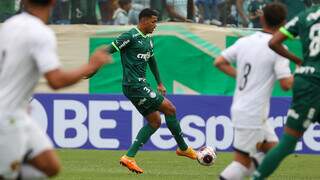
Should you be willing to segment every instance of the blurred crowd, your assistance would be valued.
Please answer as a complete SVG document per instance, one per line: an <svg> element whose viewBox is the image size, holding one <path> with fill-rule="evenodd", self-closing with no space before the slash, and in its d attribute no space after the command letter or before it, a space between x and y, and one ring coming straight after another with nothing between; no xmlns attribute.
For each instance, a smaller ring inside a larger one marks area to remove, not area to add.
<svg viewBox="0 0 320 180"><path fill-rule="evenodd" d="M280 2L285 4L288 9L288 20L301 11L308 7L320 2L320 0L57 0L56 5L52 13L51 20L51 24L93 24L116 25L122 25L137 24L138 20L138 15L143 8L152 8L157 10L160 15L159 17L160 21L187 22L210 24L220 26L260 28L259 17L261 10L267 3L274 2ZM0 0L0 22L2 22L11 16L22 11L23 11L23 0Z"/></svg>

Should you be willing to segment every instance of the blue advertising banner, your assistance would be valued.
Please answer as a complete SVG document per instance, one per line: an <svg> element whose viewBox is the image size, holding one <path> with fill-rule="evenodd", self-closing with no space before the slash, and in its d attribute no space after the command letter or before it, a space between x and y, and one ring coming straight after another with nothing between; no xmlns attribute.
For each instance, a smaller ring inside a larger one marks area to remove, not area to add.
<svg viewBox="0 0 320 180"><path fill-rule="evenodd" d="M78 94L36 94L31 102L32 111L32 115L35 119L47 133L57 148L103 149L124 150L128 149L140 129L146 122L133 105L123 95L100 95ZM167 98L173 102L177 110L177 117L180 121L181 127L185 135L185 139L188 144L196 149L205 146L213 146L219 151L232 151L233 131L230 116L230 108L233 97L225 96L202 96L180 95L169 95ZM158 130L143 147L143 150L173 150L177 148L176 143L165 124L164 117L162 115L162 125ZM286 114L290 104L290 98L276 97L271 99L271 110L269 120L274 127L278 136L282 134L283 126L286 120ZM320 127L317 123L310 126L297 146L296 149L298 153L311 153L315 154L320 153Z"/></svg>

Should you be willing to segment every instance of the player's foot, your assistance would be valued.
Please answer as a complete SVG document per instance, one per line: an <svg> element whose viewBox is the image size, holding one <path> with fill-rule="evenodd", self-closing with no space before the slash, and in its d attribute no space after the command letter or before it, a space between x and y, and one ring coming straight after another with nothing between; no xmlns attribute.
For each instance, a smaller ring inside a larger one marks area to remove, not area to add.
<svg viewBox="0 0 320 180"><path fill-rule="evenodd" d="M120 164L123 166L128 168L129 170L138 174L142 174L144 172L143 169L140 168L136 163L135 159L131 157L129 157L125 155L121 157L120 160Z"/></svg>
<svg viewBox="0 0 320 180"><path fill-rule="evenodd" d="M197 154L195 150L194 150L190 147L188 147L188 149L184 151L180 150L179 147L176 151L176 154L179 156L185 156L191 159L195 160L197 158Z"/></svg>

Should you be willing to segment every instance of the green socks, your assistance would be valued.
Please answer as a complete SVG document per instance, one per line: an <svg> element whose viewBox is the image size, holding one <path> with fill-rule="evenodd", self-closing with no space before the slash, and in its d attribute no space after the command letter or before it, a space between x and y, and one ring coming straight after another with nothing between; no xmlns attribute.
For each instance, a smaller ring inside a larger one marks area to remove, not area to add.
<svg viewBox="0 0 320 180"><path fill-rule="evenodd" d="M141 128L135 140L129 149L126 155L130 157L134 157L139 149L148 141L151 136L157 129L156 129L152 127L148 124L147 124L142 128Z"/></svg>
<svg viewBox="0 0 320 180"><path fill-rule="evenodd" d="M285 133L284 133L278 145L271 149L266 155L262 163L254 174L253 180L260 180L264 179L273 173L278 166L285 157L294 152L297 142L299 138L294 137Z"/></svg>
<svg viewBox="0 0 320 180"><path fill-rule="evenodd" d="M180 150L185 151L188 147L183 138L183 136L181 128L179 123L176 118L176 115L169 116L167 115L166 114L165 118L167 126L174 137L180 149Z"/></svg>
<svg viewBox="0 0 320 180"><path fill-rule="evenodd" d="M157 129L153 128L148 124L141 128L135 140L129 149L126 155L129 157L135 157L136 154L139 149L148 141L151 136ZM188 147L183 138L183 136L179 122L177 120L175 115L171 116L165 116L166 123L170 131L174 137L179 147L182 151L186 150Z"/></svg>

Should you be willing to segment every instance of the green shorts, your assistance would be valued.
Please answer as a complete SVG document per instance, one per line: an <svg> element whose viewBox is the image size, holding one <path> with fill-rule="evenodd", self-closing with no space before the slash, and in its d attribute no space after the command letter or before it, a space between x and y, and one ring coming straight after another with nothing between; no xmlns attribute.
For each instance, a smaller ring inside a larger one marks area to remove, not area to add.
<svg viewBox="0 0 320 180"><path fill-rule="evenodd" d="M288 116L286 124L287 127L291 128L300 132L304 132L308 128L310 124L316 122L320 122L320 86L307 80L307 79L299 76L295 76L293 88L293 96L291 106L288 112Z"/></svg>
<svg viewBox="0 0 320 180"><path fill-rule="evenodd" d="M137 109L144 117L148 115L153 112L158 111L159 107L163 101L164 97L156 91L153 91L149 84L145 83L140 84L128 85L123 85L122 88L124 94L133 104Z"/></svg>

